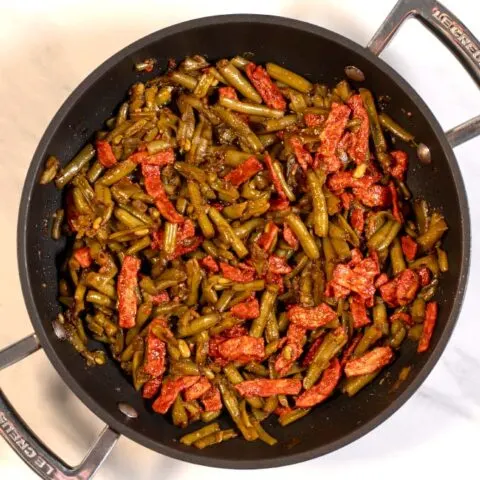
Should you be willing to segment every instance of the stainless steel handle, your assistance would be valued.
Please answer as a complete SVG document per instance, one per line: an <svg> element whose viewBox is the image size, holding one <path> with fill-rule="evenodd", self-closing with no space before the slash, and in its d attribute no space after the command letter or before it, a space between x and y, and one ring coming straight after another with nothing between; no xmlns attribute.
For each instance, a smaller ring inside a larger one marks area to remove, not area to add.
<svg viewBox="0 0 480 480"><path fill-rule="evenodd" d="M434 0L399 0L375 34L367 46L375 55L379 55L388 44L404 21L412 17L416 18L439 38L452 52L463 65L476 83L480 86L480 45L478 41L464 24L453 14L440 3ZM451 146L454 147L480 134L480 115L450 130L446 134Z"/></svg>
<svg viewBox="0 0 480 480"><path fill-rule="evenodd" d="M48 480L70 480L74 479L85 480L91 479L98 469L107 457L119 438L119 434L106 425L104 429L81 463L75 467L70 467L46 447L43 443L29 428L10 403L0 388L0 434L27 465L43 479ZM42 347L34 334L0 351L0 370L26 357Z"/></svg>

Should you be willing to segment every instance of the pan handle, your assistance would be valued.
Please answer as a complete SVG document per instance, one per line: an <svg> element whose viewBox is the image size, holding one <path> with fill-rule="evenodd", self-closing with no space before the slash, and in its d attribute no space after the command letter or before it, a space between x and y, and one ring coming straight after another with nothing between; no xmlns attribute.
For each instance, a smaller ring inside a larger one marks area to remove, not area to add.
<svg viewBox="0 0 480 480"><path fill-rule="evenodd" d="M44 480L88 480L93 476L112 450L119 437L118 433L106 426L80 464L75 467L70 467L46 447L40 439L33 433L10 403L0 387L0 434L26 464ZM0 351L0 370L27 357L41 348L35 333Z"/></svg>
<svg viewBox="0 0 480 480"><path fill-rule="evenodd" d="M388 44L404 21L412 17L416 18L431 31L446 45L463 65L476 83L480 86L480 43L463 23L453 14L440 3L435 0L399 0L367 45L368 49L375 55L379 55ZM445 134L452 147L459 145L479 135L480 131L480 115L453 128Z"/></svg>

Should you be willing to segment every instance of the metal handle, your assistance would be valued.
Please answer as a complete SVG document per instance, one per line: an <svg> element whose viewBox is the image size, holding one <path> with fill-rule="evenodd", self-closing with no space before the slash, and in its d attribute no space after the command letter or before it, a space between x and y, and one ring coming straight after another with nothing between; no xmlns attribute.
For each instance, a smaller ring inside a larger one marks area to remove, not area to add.
<svg viewBox="0 0 480 480"><path fill-rule="evenodd" d="M75 467L70 467L46 447L40 439L32 432L12 406L0 388L0 434L27 465L43 479L48 480L70 480L74 479L85 480L91 479L98 469L107 457L119 438L119 434L106 425L104 429L81 463ZM42 347L34 334L0 351L0 370L26 357Z"/></svg>
<svg viewBox="0 0 480 480"><path fill-rule="evenodd" d="M375 55L379 55L388 44L404 21L412 17L416 18L436 35L452 52L463 65L476 83L480 86L480 45L478 41L463 23L458 20L452 13L436 0L399 0L375 34L367 46ZM451 146L454 147L480 134L480 115L450 130L446 134Z"/></svg>

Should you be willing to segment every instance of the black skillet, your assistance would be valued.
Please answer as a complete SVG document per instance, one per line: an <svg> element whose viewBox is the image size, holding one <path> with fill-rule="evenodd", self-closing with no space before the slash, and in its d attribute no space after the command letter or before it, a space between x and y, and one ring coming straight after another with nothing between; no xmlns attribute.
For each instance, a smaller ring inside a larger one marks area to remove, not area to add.
<svg viewBox="0 0 480 480"><path fill-rule="evenodd" d="M478 134L480 130L480 116L445 134L425 103L395 71L377 57L406 17L415 16L446 44L480 85L480 47L476 39L449 11L435 1L405 0L397 4L366 48L323 28L286 18L254 15L229 15L199 19L170 27L143 38L115 55L95 70L70 96L55 116L42 138L33 158L24 185L18 224L18 260L23 293L35 333L0 352L0 369L42 347L55 368L75 394L108 425L84 461L77 467L68 467L36 438L0 391L0 432L26 463L43 478L90 478L122 434L145 446L168 456L208 466L240 469L282 466L324 455L352 442L373 429L397 410L419 387L436 363L452 333L464 296L470 257L470 223L466 194L452 147ZM139 78L132 64L149 57L155 57L163 66L171 56L177 59L196 53L205 54L213 60L248 51L255 52L255 62L274 61L314 80L331 84L344 76L344 66L355 65L366 74L365 87L391 98L387 111L395 118L404 118L404 111L412 112L409 128L430 150L432 162L429 166L412 160L408 177L411 190L442 210L450 227L444 245L449 255L451 270L444 276L437 298L440 304L440 315L430 351L420 356L405 348L382 383L378 379L352 399L337 395L303 419L285 429L273 422L269 430L280 441L274 448L258 442L250 443L238 439L201 451L185 447L176 441L181 432L162 416L154 415L113 361L101 368L86 368L83 360L68 343L57 340L51 321L58 314L56 258L61 254L64 244L52 241L42 223L61 205L61 194L52 186L38 186L38 179L47 155L54 154L67 162L117 108L131 84ZM396 389L391 388L402 367L413 364L412 374Z"/></svg>

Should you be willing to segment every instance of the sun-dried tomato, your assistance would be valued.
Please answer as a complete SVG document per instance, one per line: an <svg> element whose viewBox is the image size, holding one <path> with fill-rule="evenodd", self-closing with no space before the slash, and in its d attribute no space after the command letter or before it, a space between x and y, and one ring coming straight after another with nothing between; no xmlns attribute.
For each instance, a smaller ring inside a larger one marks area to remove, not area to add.
<svg viewBox="0 0 480 480"><path fill-rule="evenodd" d="M126 255L123 261L117 284L117 285L119 320L119 326L122 328L131 328L135 326L135 321L137 309L137 298L136 294L137 282L138 281L137 277L141 262L137 257Z"/></svg>
<svg viewBox="0 0 480 480"><path fill-rule="evenodd" d="M369 374L378 370L389 363L393 358L393 352L390 346L384 347L377 347L358 358L353 359L346 362L344 370L347 377Z"/></svg>
<svg viewBox="0 0 480 480"><path fill-rule="evenodd" d="M302 385L300 380L296 379L256 379L252 380L248 380L235 385L235 388L241 396L248 397L256 396L267 397L274 395L296 395L300 392Z"/></svg>
<svg viewBox="0 0 480 480"><path fill-rule="evenodd" d="M286 102L280 90L270 77L267 72L262 66L258 66L251 62L244 68L247 76L266 104L271 108L282 110L286 110Z"/></svg>
<svg viewBox="0 0 480 480"><path fill-rule="evenodd" d="M239 165L225 176L224 179L232 184L232 185L237 187L248 180L262 170L263 168L262 164L257 160L255 156L251 156L241 164Z"/></svg>
<svg viewBox="0 0 480 480"><path fill-rule="evenodd" d="M420 353L424 352L428 350L433 332L436 322L438 314L438 306L437 302L433 301L427 303L425 310L425 317L422 334L418 345L417 352Z"/></svg>

